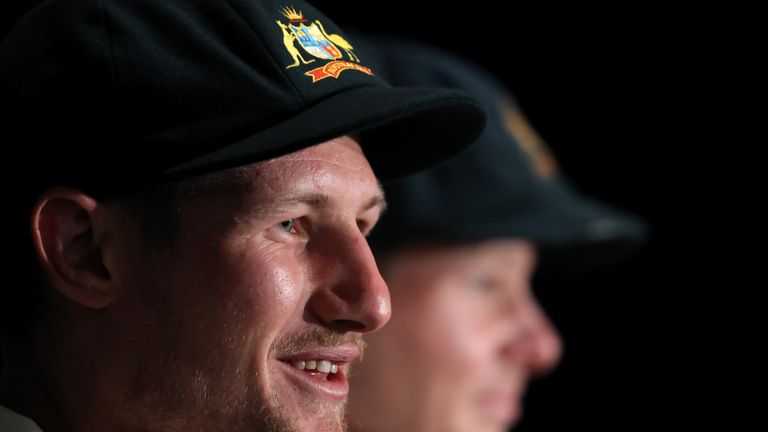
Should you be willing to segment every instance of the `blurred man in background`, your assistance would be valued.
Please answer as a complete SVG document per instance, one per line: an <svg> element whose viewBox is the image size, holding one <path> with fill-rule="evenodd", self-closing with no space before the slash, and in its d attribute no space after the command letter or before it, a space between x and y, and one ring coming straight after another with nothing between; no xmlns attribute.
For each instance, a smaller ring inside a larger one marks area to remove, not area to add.
<svg viewBox="0 0 768 432"><path fill-rule="evenodd" d="M442 166L385 187L390 209L370 239L382 273L392 292L393 316L388 327L368 337L369 355L353 376L349 423L352 430L370 432L496 432L505 430L520 420L525 392L531 378L551 371L562 357L562 340L531 291L531 279L541 256L545 265L561 269L604 265L631 252L645 238L645 225L637 219L576 194L559 171L555 159L526 120L509 93L488 74L448 54L407 41L369 39L377 66L386 77L398 85L435 85L465 89L482 101L490 119L475 147Z"/></svg>

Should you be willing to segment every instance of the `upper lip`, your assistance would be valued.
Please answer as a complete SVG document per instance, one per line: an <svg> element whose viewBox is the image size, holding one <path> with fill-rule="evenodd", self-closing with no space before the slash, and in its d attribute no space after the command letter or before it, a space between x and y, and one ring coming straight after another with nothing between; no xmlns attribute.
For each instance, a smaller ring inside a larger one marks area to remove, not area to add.
<svg viewBox="0 0 768 432"><path fill-rule="evenodd" d="M281 354L277 356L278 360L288 362L304 360L326 360L336 364L346 364L352 362L360 356L360 351L355 345L344 345L343 346L327 347L320 347L308 349L298 352Z"/></svg>

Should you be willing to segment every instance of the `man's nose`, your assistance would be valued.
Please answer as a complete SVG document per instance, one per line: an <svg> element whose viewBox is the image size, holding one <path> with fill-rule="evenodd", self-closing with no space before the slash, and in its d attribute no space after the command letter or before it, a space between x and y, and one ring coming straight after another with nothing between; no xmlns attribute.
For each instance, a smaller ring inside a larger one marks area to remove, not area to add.
<svg viewBox="0 0 768 432"><path fill-rule="evenodd" d="M557 366L562 356L563 345L561 336L545 313L535 301L531 301L528 305L521 310L513 337L509 338L503 349L504 355L509 358L524 364L532 375L542 375L548 373Z"/></svg>
<svg viewBox="0 0 768 432"><path fill-rule="evenodd" d="M309 305L311 311L327 326L342 331L370 332L379 329L391 318L391 307L389 290L379 271L372 253L364 236L357 230L334 240L329 239L317 252L325 256L319 260L314 269L318 287L310 298Z"/></svg>

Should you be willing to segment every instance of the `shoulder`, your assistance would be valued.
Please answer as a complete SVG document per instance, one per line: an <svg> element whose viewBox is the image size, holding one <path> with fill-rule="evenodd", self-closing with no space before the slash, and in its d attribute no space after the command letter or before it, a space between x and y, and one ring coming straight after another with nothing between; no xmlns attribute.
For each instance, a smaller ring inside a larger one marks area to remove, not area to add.
<svg viewBox="0 0 768 432"><path fill-rule="evenodd" d="M0 430L4 432L42 432L35 422L30 419L19 414L1 405L0 406Z"/></svg>

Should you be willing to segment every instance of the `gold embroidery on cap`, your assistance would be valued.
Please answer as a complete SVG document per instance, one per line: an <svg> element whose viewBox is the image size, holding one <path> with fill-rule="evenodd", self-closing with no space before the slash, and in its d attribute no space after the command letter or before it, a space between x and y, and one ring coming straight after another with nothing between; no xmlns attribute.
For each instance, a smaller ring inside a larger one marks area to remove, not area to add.
<svg viewBox="0 0 768 432"><path fill-rule="evenodd" d="M345 61L333 61L320 68L312 69L304 74L313 78L313 83L326 78L331 77L338 79L339 76L342 71L351 69L360 71L369 75L373 75L373 72L369 68L353 63Z"/></svg>
<svg viewBox="0 0 768 432"><path fill-rule="evenodd" d="M338 79L340 73L346 70L356 70L370 75L374 75L370 68L359 65L360 59L354 52L354 48L348 41L338 34L328 33L320 20L316 20L309 25L305 25L310 21L304 17L303 12L291 7L284 7L281 11L282 15L289 19L289 23L285 24L279 20L275 20L283 34L283 44L294 62L286 67L287 69L314 62L317 59L330 61L323 66L309 71L304 74L310 76L314 83L326 78L331 77ZM306 60L295 45L297 41L303 50L316 59ZM350 61L342 61L344 56L341 50L345 52Z"/></svg>
<svg viewBox="0 0 768 432"><path fill-rule="evenodd" d="M344 38L337 34L328 34L325 30L323 25L319 20L315 20L315 25L317 25L324 36L328 40L342 48L347 54L351 60L359 63L360 59L354 54L352 45L347 42Z"/></svg>
<svg viewBox="0 0 768 432"><path fill-rule="evenodd" d="M289 32L287 26L283 24L278 20L276 22L281 28L283 32L283 42L286 49L294 60L294 63L286 67L286 69L298 66L301 63L307 64L311 63L315 61L314 58L308 61L304 59L298 49L294 45L294 41L296 40L296 36L293 33Z"/></svg>
<svg viewBox="0 0 768 432"><path fill-rule="evenodd" d="M549 178L554 176L558 171L558 165L554 157L543 140L533 128L525 116L519 108L507 98L503 98L498 102L498 107L505 127L507 131L518 144L531 163L534 172L541 178Z"/></svg>

